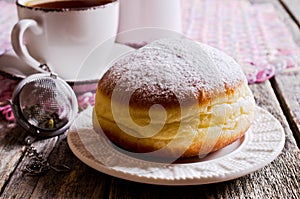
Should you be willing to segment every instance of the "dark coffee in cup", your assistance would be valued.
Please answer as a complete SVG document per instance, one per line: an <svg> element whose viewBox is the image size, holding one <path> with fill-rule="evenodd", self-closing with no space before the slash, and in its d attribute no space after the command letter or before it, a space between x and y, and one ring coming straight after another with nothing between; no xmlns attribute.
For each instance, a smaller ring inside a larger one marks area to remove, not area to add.
<svg viewBox="0 0 300 199"><path fill-rule="evenodd" d="M38 8L51 9L64 9L83 8L99 6L107 4L116 1L114 0L68 0L64 1L50 1L34 4L30 4L30 2L27 6Z"/></svg>

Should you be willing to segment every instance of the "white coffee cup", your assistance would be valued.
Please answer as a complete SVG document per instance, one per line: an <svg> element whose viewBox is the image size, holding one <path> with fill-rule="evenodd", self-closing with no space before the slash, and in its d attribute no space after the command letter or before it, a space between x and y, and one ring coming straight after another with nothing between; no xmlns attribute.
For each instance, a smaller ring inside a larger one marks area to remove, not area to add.
<svg viewBox="0 0 300 199"><path fill-rule="evenodd" d="M134 45L134 44L141 45L148 43L156 39L173 36L173 33L181 34L182 32L181 0L120 0L120 12L118 32L117 38L117 42L125 44Z"/></svg>
<svg viewBox="0 0 300 199"><path fill-rule="evenodd" d="M17 7L19 20L13 29L11 36L13 48L17 55L30 66L40 72L44 72L40 66L45 64L49 67L51 71L57 74L64 79L76 79L78 75L82 63L91 50L100 44L108 40L112 41L111 47L114 41L111 38L117 34L119 14L119 1L117 0L101 5L96 5L88 7L66 8L45 8L35 7L36 4L53 1L53 0L17 0ZM54 0L61 1L63 0Z"/></svg>

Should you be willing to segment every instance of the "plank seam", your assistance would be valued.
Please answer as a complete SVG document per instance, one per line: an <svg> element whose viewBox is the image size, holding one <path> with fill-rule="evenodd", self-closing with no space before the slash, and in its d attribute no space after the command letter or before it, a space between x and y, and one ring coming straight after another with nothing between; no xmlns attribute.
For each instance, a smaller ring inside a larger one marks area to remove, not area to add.
<svg viewBox="0 0 300 199"><path fill-rule="evenodd" d="M280 94L279 90L281 90L278 84L277 85L276 76L275 78L271 78L270 81L272 87L277 98L279 103L284 115L285 116L288 123L289 127L291 130L296 141L298 148L300 148L300 132L298 128L297 129L297 125L293 119L293 117L291 111L289 111L289 106L287 102L284 97Z"/></svg>

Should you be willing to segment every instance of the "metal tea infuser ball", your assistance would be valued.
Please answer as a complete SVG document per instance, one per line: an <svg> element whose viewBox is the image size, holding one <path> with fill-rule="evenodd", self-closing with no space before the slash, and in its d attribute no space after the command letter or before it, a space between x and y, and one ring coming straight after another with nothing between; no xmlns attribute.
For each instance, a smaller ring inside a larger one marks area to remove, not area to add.
<svg viewBox="0 0 300 199"><path fill-rule="evenodd" d="M76 96L73 90L67 82L52 73L38 73L29 76L21 81L17 86L14 91L11 102L11 106L17 123L34 136L41 137L50 137L58 135L66 131L70 126L78 111L78 105ZM30 136L24 141L31 144Z"/></svg>

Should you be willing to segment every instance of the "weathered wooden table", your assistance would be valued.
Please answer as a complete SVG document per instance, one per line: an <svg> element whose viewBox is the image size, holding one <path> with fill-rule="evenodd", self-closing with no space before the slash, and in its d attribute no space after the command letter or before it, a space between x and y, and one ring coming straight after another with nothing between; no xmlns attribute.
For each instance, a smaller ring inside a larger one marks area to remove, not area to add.
<svg viewBox="0 0 300 199"><path fill-rule="evenodd" d="M268 111L279 120L285 131L286 139L283 151L273 162L261 169L238 179L213 184L189 186L163 186L138 183L112 177L95 170L86 165L74 156L67 143L67 132L60 136L34 142L32 145L47 158L51 164L59 164L64 163L70 166L70 172L61 173L51 170L42 175L29 175L23 172L25 165L27 165L30 158L25 154L26 148L22 141L26 135L23 129L14 123L7 122L4 118L0 116L0 198L7 198L203 198L207 197L214 198L300 198L300 151L298 147L300 143L300 68L293 70L285 70L270 80L263 83L250 85L255 97L257 104ZM295 40L300 47L300 0L273 0L274 5L280 14L284 17L284 21L293 33ZM257 0L252 2L259 3Z"/></svg>

